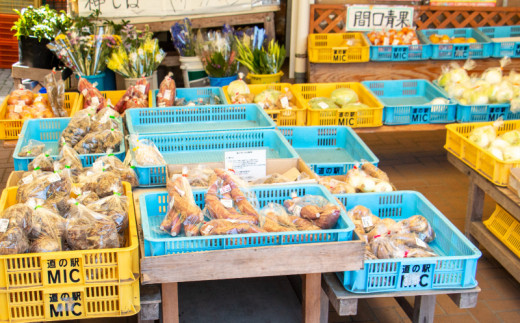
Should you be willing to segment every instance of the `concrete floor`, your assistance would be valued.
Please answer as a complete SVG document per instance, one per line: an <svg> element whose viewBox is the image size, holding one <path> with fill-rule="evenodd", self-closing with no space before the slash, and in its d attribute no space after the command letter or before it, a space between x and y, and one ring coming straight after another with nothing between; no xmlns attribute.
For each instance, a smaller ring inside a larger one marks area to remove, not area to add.
<svg viewBox="0 0 520 323"><path fill-rule="evenodd" d="M387 172L394 185L402 190L415 190L422 193L463 232L468 190L468 178L446 161L446 153L443 147L446 135L445 131L422 132L373 134L361 134L360 136L380 160L380 168ZM179 287L181 322L301 322L299 297L288 282L286 277L267 278L210 282L181 283ZM481 291L476 309L459 310L447 295L438 296L435 312L435 322L520 322L520 284L509 275L483 248L483 256L478 263L477 277ZM340 317L331 309L328 322L408 322L406 315L392 297L359 301L358 316ZM8 177L13 168L12 149L6 149L0 146L0 188L4 188ZM9 70L0 70L0 100L12 90L12 82ZM485 218L493 212L495 203L487 197L484 210ZM97 322L135 322L135 317L130 318L95 320Z"/></svg>

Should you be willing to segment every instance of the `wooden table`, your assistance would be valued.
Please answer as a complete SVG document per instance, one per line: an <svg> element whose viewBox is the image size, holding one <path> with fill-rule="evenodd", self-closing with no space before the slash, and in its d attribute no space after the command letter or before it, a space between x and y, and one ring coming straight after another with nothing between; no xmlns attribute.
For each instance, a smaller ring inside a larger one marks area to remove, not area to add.
<svg viewBox="0 0 520 323"><path fill-rule="evenodd" d="M496 186L452 154L448 152L448 161L463 173L469 176L470 181L469 185L468 204L466 214L465 233L475 245L482 244L497 261L518 281L520 281L520 259L511 251L483 225L482 221L484 201L485 194L487 194L520 222L520 198L508 188Z"/></svg>
<svg viewBox="0 0 520 323"><path fill-rule="evenodd" d="M340 316L351 315L357 315L357 310L358 300L363 299L387 297L395 297L396 300L413 322L419 322L424 323L429 322L433 323L436 299L436 295L447 294L455 303L460 308L472 308L476 306L478 294L481 291L479 287L469 289L445 290L427 290L394 292L361 294L357 294L349 292L344 288L335 274L329 273L323 275L322 286L324 293L322 302L329 300L333 307ZM414 296L415 300L413 308L410 304L404 297ZM324 316L324 322L327 322Z"/></svg>
<svg viewBox="0 0 520 323"><path fill-rule="evenodd" d="M374 61L363 63L308 63L308 83L315 83L338 82L358 82L368 80L387 80L410 79L422 79L433 80L438 78L441 73L441 66L455 62L460 65L464 65L464 60L427 60L423 61L395 62L380 62ZM477 62L476 68L469 73L481 73L488 68L493 67L500 67L498 58L494 58L474 60ZM514 68L517 72L520 68L520 59L512 59L510 64L504 69L507 73Z"/></svg>
<svg viewBox="0 0 520 323"><path fill-rule="evenodd" d="M49 74L52 70L47 69L35 68L30 67L21 65L22 63L18 62L12 65L12 76L15 88L19 86L23 79L28 79L39 82L43 87L44 81L44 77ZM56 71L57 75L57 79L61 77L64 80L68 78L73 73L69 69L65 69L61 70L57 69Z"/></svg>
<svg viewBox="0 0 520 323"><path fill-rule="evenodd" d="M363 258L364 246L361 241L304 244L262 247L210 251L151 257L141 257L141 281L142 285L153 284L161 284L162 296L162 313L164 322L179 322L178 293L178 283L182 282L270 276L302 274L303 298L302 307L304 322L319 322L321 311L321 273L341 271L358 270L363 267ZM140 239L141 255L144 255L143 237L140 218L139 195L145 192L166 190L162 188L145 190L141 189L134 191L134 201Z"/></svg>

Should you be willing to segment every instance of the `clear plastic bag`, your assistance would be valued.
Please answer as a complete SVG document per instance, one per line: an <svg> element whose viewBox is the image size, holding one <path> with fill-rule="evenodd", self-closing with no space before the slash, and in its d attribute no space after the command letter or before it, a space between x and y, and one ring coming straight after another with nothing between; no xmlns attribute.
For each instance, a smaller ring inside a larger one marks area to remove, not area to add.
<svg viewBox="0 0 520 323"><path fill-rule="evenodd" d="M28 168L29 171L39 171L37 170L52 172L54 169L54 159L49 156L48 152L44 153L42 153L37 156L29 163Z"/></svg>
<svg viewBox="0 0 520 323"><path fill-rule="evenodd" d="M417 234L419 238L425 242L432 242L435 238L435 233L433 229L427 219L420 215L415 215L409 218L400 221L396 224L399 226L401 232L412 232Z"/></svg>
<svg viewBox="0 0 520 323"><path fill-rule="evenodd" d="M110 152L114 151L118 151L121 143L123 139L123 133L118 129L113 128L95 132L90 132L83 137L73 148L80 154L97 154Z"/></svg>
<svg viewBox="0 0 520 323"><path fill-rule="evenodd" d="M128 198L125 196L121 196L117 194L114 194L103 198L86 205L91 210L104 215L111 219L115 222L118 233L124 233L127 228L129 224L128 211Z"/></svg>
<svg viewBox="0 0 520 323"><path fill-rule="evenodd" d="M170 72L164 79L161 83L159 89L156 99L158 107L172 107L174 104L176 93L176 87L175 82L172 77L173 73Z"/></svg>
<svg viewBox="0 0 520 323"><path fill-rule="evenodd" d="M214 219L203 224L200 229L201 235L205 236L212 235L224 235L237 234L260 233L265 233L265 230L251 223L245 222L239 220L227 219Z"/></svg>
<svg viewBox="0 0 520 323"><path fill-rule="evenodd" d="M150 85L145 78L142 78L137 81L135 85L129 87L126 91L122 98L118 101L114 108L117 111L123 116L127 109L136 108L143 108L148 107L148 93Z"/></svg>
<svg viewBox="0 0 520 323"><path fill-rule="evenodd" d="M93 163L92 167L92 171L97 173L98 172L110 171L118 175L121 179L123 181L129 182L133 189L139 185L137 175L132 167L124 163L118 158L112 155L103 156L99 158Z"/></svg>
<svg viewBox="0 0 520 323"><path fill-rule="evenodd" d="M131 153L135 162L140 166L155 166L166 165L166 162L163 157L161 153L156 146L151 140L145 139L139 139L137 135L131 135L127 138L131 149Z"/></svg>
<svg viewBox="0 0 520 323"><path fill-rule="evenodd" d="M90 130L92 125L92 118L95 113L95 110L89 108L79 111L70 119L69 123L66 128L62 132L60 139L60 146L67 144L73 147L84 138Z"/></svg>
<svg viewBox="0 0 520 323"><path fill-rule="evenodd" d="M249 189L249 185L243 180L232 172L221 169L214 169L215 173L222 181L217 182L223 186L219 189L219 193L222 195L223 199L227 199L231 198L237 210L242 214L256 219L257 223L259 215L254 206L259 204L253 191Z"/></svg>
<svg viewBox="0 0 520 323"><path fill-rule="evenodd" d="M8 228L16 227L21 229L27 234L31 231L32 225L32 216L33 210L28 206L24 204L19 203L11 206L2 211L0 215L0 219L8 219Z"/></svg>
<svg viewBox="0 0 520 323"><path fill-rule="evenodd" d="M200 235L199 230L204 218L202 210L196 205L191 188L187 179L181 175L175 173L167 182L167 187L169 198L169 203L168 210L159 228L173 236L178 236L181 232L182 228L187 237Z"/></svg>
<svg viewBox="0 0 520 323"><path fill-rule="evenodd" d="M380 218L372 214L372 212L367 208L361 205L357 205L346 213L352 221L353 221L360 233L365 234L371 231L380 220Z"/></svg>
<svg viewBox="0 0 520 323"><path fill-rule="evenodd" d="M109 171L94 173L89 171L79 177L79 183L81 186L82 191L89 191L95 193L101 198L114 194L124 194L124 189L122 184L121 179L115 172Z"/></svg>
<svg viewBox="0 0 520 323"><path fill-rule="evenodd" d="M324 186L333 194L337 194L356 193L356 189L351 185L345 182L340 181L333 178L325 177L320 177L319 181L319 185L320 184Z"/></svg>
<svg viewBox="0 0 520 323"><path fill-rule="evenodd" d="M66 196L69 196L72 185L70 178L65 176L61 176L57 173L42 172L42 173L31 181L25 184L23 183L18 187L17 194L17 201L20 203L25 203L30 198L36 198L44 200Z"/></svg>
<svg viewBox="0 0 520 323"><path fill-rule="evenodd" d="M35 157L43 153L45 149L45 144L36 140L30 139L27 145L23 146L18 154L19 157Z"/></svg>
<svg viewBox="0 0 520 323"><path fill-rule="evenodd" d="M107 102L105 98L98 89L87 80L87 79L80 77L78 84L78 91L83 95L84 99L84 104L83 108L92 108L96 111L99 111L107 106Z"/></svg>
<svg viewBox="0 0 520 323"><path fill-rule="evenodd" d="M12 226L8 228L4 233L0 232L0 255L11 255L23 253L27 252L29 247L29 241L27 236L21 228Z"/></svg>
<svg viewBox="0 0 520 323"><path fill-rule="evenodd" d="M41 205L37 205L34 209L32 216L32 227L29 236L32 239L37 239L43 236L48 236L55 239L59 241L64 237L65 233L66 219L54 211ZM30 205L30 202L26 203ZM61 249L61 243L60 245L60 251Z"/></svg>
<svg viewBox="0 0 520 323"><path fill-rule="evenodd" d="M214 171L210 168L202 164L200 164L195 167L187 170L183 170L183 174L185 173L191 187L201 187L208 188L209 184L214 182L217 177Z"/></svg>
<svg viewBox="0 0 520 323"><path fill-rule="evenodd" d="M291 222L290 218L285 209L282 205L274 203L270 203L259 211L259 226L268 232L279 232L296 231L298 230L295 224Z"/></svg>
<svg viewBox="0 0 520 323"><path fill-rule="evenodd" d="M120 241L115 222L104 215L93 211L83 205L78 203L71 204L71 210L66 223L66 241L72 250L88 250L95 249L116 248L120 248Z"/></svg>
<svg viewBox="0 0 520 323"><path fill-rule="evenodd" d="M56 73L54 70L50 73L44 77L44 86L47 92L48 98L49 103L53 113L56 117L67 117L69 116L65 108L65 84L63 80L56 77Z"/></svg>
<svg viewBox="0 0 520 323"><path fill-rule="evenodd" d="M91 131L95 132L110 129L119 129L121 122L121 115L117 111L110 107L107 107L102 109L95 114L92 119L93 122Z"/></svg>
<svg viewBox="0 0 520 323"><path fill-rule="evenodd" d="M302 197L294 197L291 199L284 201L284 205L289 212L293 215L302 217L310 221L315 225L323 229L329 229L335 226L340 215L341 211L339 207L331 203L326 199L324 197L312 195L306 195Z"/></svg>
<svg viewBox="0 0 520 323"><path fill-rule="evenodd" d="M83 171L83 166L80 158L77 152L72 148L68 145L63 145L62 149L61 149L59 158L54 164L54 172L62 171L63 173L67 173L68 176L72 177L74 181L76 180L78 175Z"/></svg>

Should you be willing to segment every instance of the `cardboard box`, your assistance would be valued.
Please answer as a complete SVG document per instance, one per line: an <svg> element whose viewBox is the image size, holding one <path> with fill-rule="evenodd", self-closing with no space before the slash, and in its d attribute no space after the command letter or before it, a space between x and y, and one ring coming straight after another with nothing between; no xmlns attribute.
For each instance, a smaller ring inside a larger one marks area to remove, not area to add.
<svg viewBox="0 0 520 323"><path fill-rule="evenodd" d="M302 159L298 158L293 159L281 159L267 160L266 170L267 176L276 173L283 174L288 173L289 177L293 173L293 178L298 176L302 172L307 173L311 178L301 181L295 181L282 183L266 184L259 184L262 185L277 185L300 184L318 183L318 177ZM187 167L189 169L193 169L202 164L188 164L168 165L167 170L167 176L169 177L173 174L181 174L183 167ZM203 163L202 165L206 166L212 169L217 168L224 168L224 162L217 162L213 163Z"/></svg>

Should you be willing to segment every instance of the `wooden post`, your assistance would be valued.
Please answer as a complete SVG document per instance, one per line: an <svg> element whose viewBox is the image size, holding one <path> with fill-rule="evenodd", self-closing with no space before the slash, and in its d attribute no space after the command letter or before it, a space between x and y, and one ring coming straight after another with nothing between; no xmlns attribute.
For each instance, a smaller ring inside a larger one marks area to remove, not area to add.
<svg viewBox="0 0 520 323"><path fill-rule="evenodd" d="M180 322L179 321L178 294L178 283L162 283L162 314L163 322L176 323Z"/></svg>
<svg viewBox="0 0 520 323"><path fill-rule="evenodd" d="M471 223L475 221L481 222L482 220L484 201L485 194L483 190L476 184L474 179L470 177L470 180L468 194L468 203L466 215L465 228L465 235L469 238L471 242L478 246L478 241L471 237L470 233Z"/></svg>
<svg viewBox="0 0 520 323"><path fill-rule="evenodd" d="M328 323L329 309L329 300L327 295L323 289L321 289L320 295L321 293L320 306L320 323Z"/></svg>
<svg viewBox="0 0 520 323"><path fill-rule="evenodd" d="M433 323L434 317L436 299L436 295L425 295L421 296L415 296L414 312L412 321L415 323Z"/></svg>
<svg viewBox="0 0 520 323"><path fill-rule="evenodd" d="M303 277L303 323L320 323L320 309L321 287L321 273L315 274L305 274Z"/></svg>

